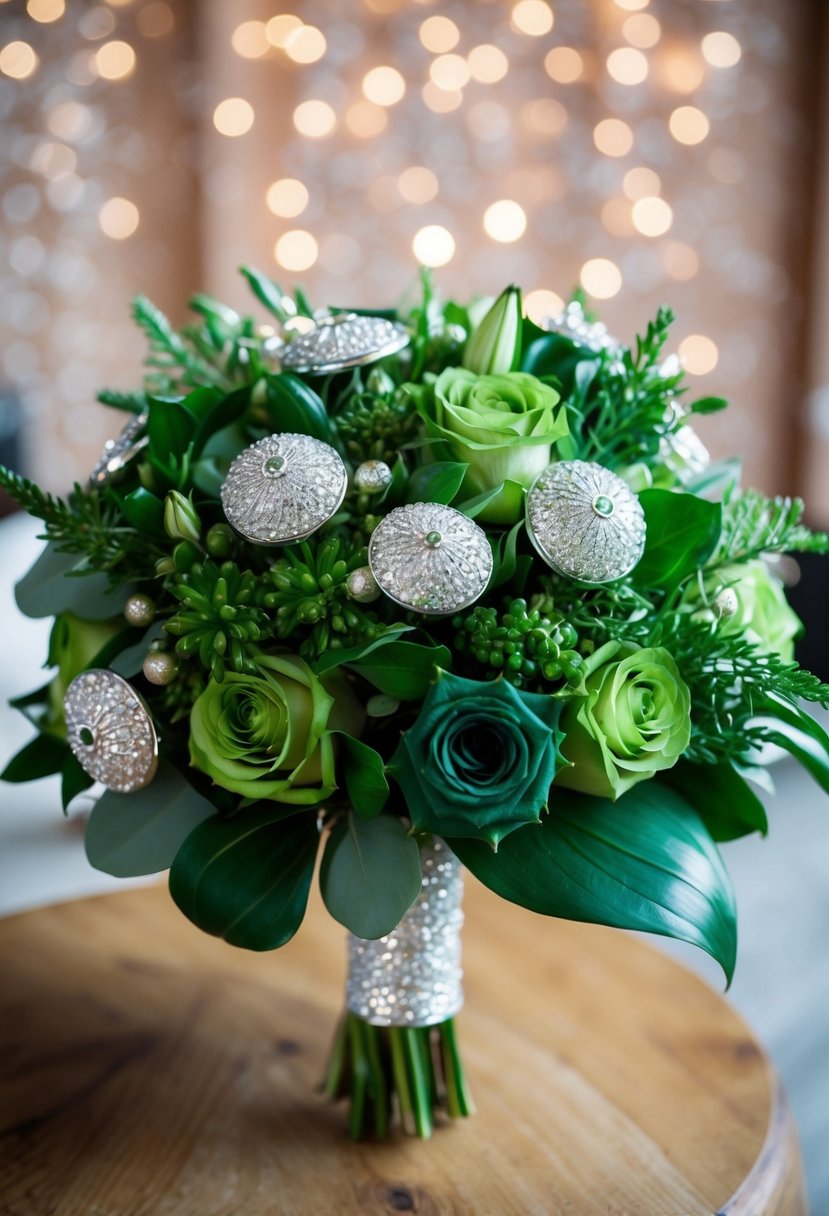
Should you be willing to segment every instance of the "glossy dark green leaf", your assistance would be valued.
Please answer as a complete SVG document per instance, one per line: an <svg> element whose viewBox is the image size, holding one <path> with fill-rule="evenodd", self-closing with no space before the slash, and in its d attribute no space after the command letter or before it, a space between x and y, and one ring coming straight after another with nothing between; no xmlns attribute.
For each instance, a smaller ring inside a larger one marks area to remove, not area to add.
<svg viewBox="0 0 829 1216"><path fill-rule="evenodd" d="M353 933L365 939L376 939L384 936L395 928L419 894L421 887L421 867L418 843L409 835L401 820L390 816L381 816L368 821L351 812L337 823L331 833L324 852L320 872L320 886L324 902L330 914Z"/></svg>
<svg viewBox="0 0 829 1216"><path fill-rule="evenodd" d="M315 814L271 803L248 809L231 819L211 818L195 829L183 844L173 862L169 878L171 895L182 912L202 930L243 948L260 951L278 948L292 937L303 920L319 842Z"/></svg>
<svg viewBox="0 0 829 1216"><path fill-rule="evenodd" d="M328 650L315 662L314 666L317 674L321 676L340 666L348 665L366 659L378 649L395 641L405 633L414 631L412 626L401 625L390 628L387 632L370 642L348 647Z"/></svg>
<svg viewBox="0 0 829 1216"><path fill-rule="evenodd" d="M415 470L409 479L406 489L405 498L408 503L424 502L429 503L447 504L451 503L459 491L469 465L465 463L446 461L439 461L421 467Z"/></svg>
<svg viewBox="0 0 829 1216"><path fill-rule="evenodd" d="M749 728L761 727L768 742L774 743L790 753L825 791L829 793L829 733L810 715L782 698L770 698L767 712L752 719L748 724Z"/></svg>
<svg viewBox="0 0 829 1216"><path fill-rule="evenodd" d="M34 618L52 617L62 612L71 612L85 620L105 620L120 614L133 588L125 583L112 592L105 574L97 572L87 573L84 559L75 555L59 552L53 544L47 544L33 566L15 586L15 600L20 611L26 616Z"/></svg>
<svg viewBox="0 0 829 1216"><path fill-rule="evenodd" d="M180 457L187 449L197 430L197 419L183 403L174 399L155 398L151 397L148 403L148 413L147 432L150 442L149 450L163 465L167 465L173 455Z"/></svg>
<svg viewBox="0 0 829 1216"><path fill-rule="evenodd" d="M641 587L673 588L701 567L714 551L720 537L722 518L722 506L687 493L677 494L670 491L650 489L638 495L645 514L647 533L644 554L632 573L634 582Z"/></svg>
<svg viewBox="0 0 829 1216"><path fill-rule="evenodd" d="M224 396L212 390L212 403L200 414L197 428L194 437L194 450L199 454L211 438L219 432L230 426L238 425L244 417L250 403L251 385L247 384Z"/></svg>
<svg viewBox="0 0 829 1216"><path fill-rule="evenodd" d="M124 517L130 525L142 533L160 535L164 535L164 504L161 498L141 486L121 499L121 511Z"/></svg>
<svg viewBox="0 0 829 1216"><path fill-rule="evenodd" d="M480 881L508 900L545 915L651 932L693 943L711 954L721 965L730 983L736 956L736 916L733 891L718 851L698 814L678 794L651 780L634 787L615 803L553 787L550 800L551 810L539 826L529 825L506 836L496 854L483 842L455 839L449 842L454 852Z"/></svg>
<svg viewBox="0 0 829 1216"><path fill-rule="evenodd" d="M500 518L516 518L523 510L525 490L523 486L512 480L508 479L497 486L482 492L457 504L457 509L470 518L475 518L483 514L487 508L497 509Z"/></svg>
<svg viewBox="0 0 829 1216"><path fill-rule="evenodd" d="M330 417L320 396L306 383L289 372L267 377L265 405L270 425L274 433L301 433L331 444L335 438Z"/></svg>
<svg viewBox="0 0 829 1216"><path fill-rule="evenodd" d="M767 835L768 823L763 803L744 778L727 761L716 765L695 765L681 760L675 767L661 774L660 781L674 789L696 810L714 840L723 842L739 838L755 831Z"/></svg>
<svg viewBox="0 0 829 1216"><path fill-rule="evenodd" d="M338 737L347 794L354 810L363 818L371 818L381 813L389 794L389 785L385 775L385 763L376 750L345 732L334 732Z"/></svg>
<svg viewBox="0 0 829 1216"><path fill-rule="evenodd" d="M436 667L449 668L452 657L450 651L443 645L428 646L410 642L402 641L391 643L373 652L364 659L348 665L384 693L404 700L421 699L433 681Z"/></svg>
<svg viewBox="0 0 829 1216"><path fill-rule="evenodd" d="M130 877L156 873L169 868L181 846L195 828L215 814L214 805L197 792L171 764L162 762L153 781L143 789L130 793L105 792L96 803L87 822L85 841L87 858L94 867L117 877Z"/></svg>
<svg viewBox="0 0 829 1216"><path fill-rule="evenodd" d="M61 771L61 792L63 809L65 814L70 804L75 797L89 788L93 785L93 778L89 776L72 753L68 749Z"/></svg>
<svg viewBox="0 0 829 1216"><path fill-rule="evenodd" d="M21 749L8 763L0 775L0 779L12 783L21 783L51 775L60 772L66 758L70 754L67 742L55 736L43 733L38 735Z"/></svg>

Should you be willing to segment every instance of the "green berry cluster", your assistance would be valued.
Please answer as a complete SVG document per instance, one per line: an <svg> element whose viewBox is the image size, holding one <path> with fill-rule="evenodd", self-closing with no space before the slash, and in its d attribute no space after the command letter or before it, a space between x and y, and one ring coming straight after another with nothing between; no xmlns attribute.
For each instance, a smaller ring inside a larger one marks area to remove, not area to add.
<svg viewBox="0 0 829 1216"><path fill-rule="evenodd" d="M257 644L271 632L265 612L253 602L257 586L256 576L250 571L241 572L235 562L227 561L219 565L208 559L179 576L169 590L183 605L166 623L165 630L178 638L174 651L183 658L196 656L218 682L223 680L227 664L236 672L255 671L253 659Z"/></svg>
<svg viewBox="0 0 829 1216"><path fill-rule="evenodd" d="M347 456L356 464L371 459L381 460L393 466L400 448L417 434L419 423L419 417L407 395L393 388L382 393L362 392L354 394L339 412L336 419L338 432L345 445Z"/></svg>
<svg viewBox="0 0 829 1216"><path fill-rule="evenodd" d="M477 605L468 615L454 617L455 647L459 653L503 674L504 678L517 687L540 682L576 682L583 659L576 649L578 638L575 628L560 613L547 606L529 608L526 600L518 598L508 602L505 611L499 613L495 607Z"/></svg>
<svg viewBox="0 0 829 1216"><path fill-rule="evenodd" d="M366 564L365 547L351 545L337 537L329 537L314 546L308 542L285 549L284 556L275 562L263 580L264 592L259 598L261 604L273 617L277 638L287 638L304 629L309 631L298 647L299 654L310 661L328 649L354 645L371 640L383 631L375 614L367 611L348 596L346 581L351 572Z"/></svg>

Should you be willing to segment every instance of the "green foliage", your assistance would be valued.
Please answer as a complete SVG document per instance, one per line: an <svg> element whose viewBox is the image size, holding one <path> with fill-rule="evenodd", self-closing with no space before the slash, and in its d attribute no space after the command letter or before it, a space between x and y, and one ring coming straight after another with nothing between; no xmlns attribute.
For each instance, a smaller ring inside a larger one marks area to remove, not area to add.
<svg viewBox="0 0 829 1216"><path fill-rule="evenodd" d="M636 586L672 590L694 574L709 558L717 546L721 532L722 510L720 503L712 503L688 493L676 494L666 490L650 489L639 495L646 522L646 542L643 555L632 574Z"/></svg>
<svg viewBox="0 0 829 1216"><path fill-rule="evenodd" d="M322 400L314 390L297 377L287 372L276 376L268 376L265 383L265 393L262 407L266 415L269 428L273 433L299 433L309 435L326 443L336 446L338 442L335 428Z"/></svg>
<svg viewBox="0 0 829 1216"><path fill-rule="evenodd" d="M61 772L69 750L66 741L53 735L41 733L24 746L8 763L0 776L0 780L12 783L23 783Z"/></svg>
<svg viewBox="0 0 829 1216"><path fill-rule="evenodd" d="M341 760L349 802L357 814L364 818L372 818L380 814L387 801L390 792L383 759L375 749L344 731L337 731L341 754Z"/></svg>
<svg viewBox="0 0 829 1216"><path fill-rule="evenodd" d="M70 612L86 620L106 620L118 614L122 609L131 591L129 584L122 584L93 569L87 561L62 550L58 545L51 543L46 545L32 567L15 586L15 598L19 610L28 617L43 618Z"/></svg>
<svg viewBox="0 0 829 1216"><path fill-rule="evenodd" d="M401 449L416 437L420 429L420 420L409 395L396 388L381 393L368 391L358 380L359 387L347 396L336 417L337 429L349 458L355 465L370 459L380 459L393 466Z"/></svg>
<svg viewBox="0 0 829 1216"><path fill-rule="evenodd" d="M776 497L771 500L756 490L733 491L724 503L721 539L710 564L717 566L740 561L746 561L770 553L793 552L829 552L829 534L813 532L801 523L804 505L800 498Z"/></svg>
<svg viewBox="0 0 829 1216"><path fill-rule="evenodd" d="M366 548L337 537L329 537L321 541L315 539L285 549L262 580L260 598L262 605L272 616L276 636L282 639L298 635L297 650L302 657L312 661L328 651L357 646L381 636L384 628L375 612L351 599L347 590L347 575L366 564Z"/></svg>
<svg viewBox="0 0 829 1216"><path fill-rule="evenodd" d="M530 825L508 835L495 853L487 845L477 841L451 840L451 847L475 877L504 898L545 915L646 931L694 943L718 960L730 983L736 955L736 915L732 888L714 842L696 812L677 794L652 780L634 787L615 803L553 788L550 811L539 826Z"/></svg>
<svg viewBox="0 0 829 1216"><path fill-rule="evenodd" d="M384 936L395 928L421 891L421 868L418 844L398 818L382 816L367 820L350 812L335 824L324 851L320 872L320 886L326 907L332 916L358 937L376 939Z"/></svg>
<svg viewBox="0 0 829 1216"><path fill-rule="evenodd" d="M699 766L682 759L676 766L660 775L660 782L670 786L696 810L714 840L720 842L730 841L756 831L766 836L768 828L767 816L762 802L744 778L727 761L714 765Z"/></svg>
<svg viewBox="0 0 829 1216"><path fill-rule="evenodd" d="M264 611L253 603L258 581L249 569L242 572L234 562L228 561L219 565L208 559L197 565L170 587L171 593L183 606L165 623L167 632L178 638L175 647L176 653L183 658L196 656L217 682L223 680L226 666L237 672L255 672L254 660L258 645L270 634L270 626Z"/></svg>
<svg viewBox="0 0 829 1216"><path fill-rule="evenodd" d="M94 867L116 877L141 876L160 872L169 868L183 843L196 827L215 814L215 809L209 800L196 792L171 764L162 762L152 784L129 795L106 790L96 803L87 821L85 843L87 858Z"/></svg>
<svg viewBox="0 0 829 1216"><path fill-rule="evenodd" d="M434 679L436 668L448 668L452 660L451 652L444 645L427 645L406 641L389 640L387 644L375 648L357 658L342 657L339 661L362 676L383 693L401 700L418 700L424 697ZM333 664L329 663L325 669L329 669Z"/></svg>
<svg viewBox="0 0 829 1216"><path fill-rule="evenodd" d="M405 498L408 503L427 502L446 504L452 503L461 487L468 467L464 462L440 461L434 463L423 465L412 474L407 483Z"/></svg>
<svg viewBox="0 0 829 1216"><path fill-rule="evenodd" d="M231 820L215 816L192 830L176 855L169 874L170 895L181 910L197 927L236 946L258 951L275 949L285 944L296 932L304 917L318 847L318 832L314 814L273 803L257 804Z"/></svg>
<svg viewBox="0 0 829 1216"><path fill-rule="evenodd" d="M501 612L489 605L478 605L453 618L454 648L471 670L484 668L485 674L498 673L516 687L543 689L545 685L578 680L583 659L577 650L578 634L561 612L556 611L551 602L541 601L541 605L529 607L525 599L505 600Z"/></svg>

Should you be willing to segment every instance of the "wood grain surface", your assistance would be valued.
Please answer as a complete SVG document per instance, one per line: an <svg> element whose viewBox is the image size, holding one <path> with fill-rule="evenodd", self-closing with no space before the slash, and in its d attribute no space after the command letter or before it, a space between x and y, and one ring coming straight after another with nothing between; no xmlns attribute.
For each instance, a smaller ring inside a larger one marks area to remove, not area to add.
<svg viewBox="0 0 829 1216"><path fill-rule="evenodd" d="M501 902L468 879L464 938L467 1004L458 1024L479 1115L438 1129L432 1141L352 1145L344 1135L344 1108L327 1104L315 1091L342 996L345 936L315 898L298 938L276 954L248 955L198 933L175 909L161 886L43 908L0 922L0 1210L4 1216L246 1216L324 1213L532 1216L804 1216L806 1209L796 1133L771 1067L744 1024L723 999L665 956L617 931L547 920Z"/></svg>

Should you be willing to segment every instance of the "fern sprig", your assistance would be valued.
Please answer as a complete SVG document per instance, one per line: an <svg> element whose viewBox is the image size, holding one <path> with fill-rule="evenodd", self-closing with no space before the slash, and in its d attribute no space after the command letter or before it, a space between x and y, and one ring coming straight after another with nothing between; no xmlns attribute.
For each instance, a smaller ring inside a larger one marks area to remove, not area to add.
<svg viewBox="0 0 829 1216"><path fill-rule="evenodd" d="M722 531L720 541L709 565L715 567L730 563L748 561L768 553L801 552L829 553L829 534L812 531L801 523L804 507L803 501L798 498L781 497L768 498L756 490L746 490L736 493L724 503Z"/></svg>

